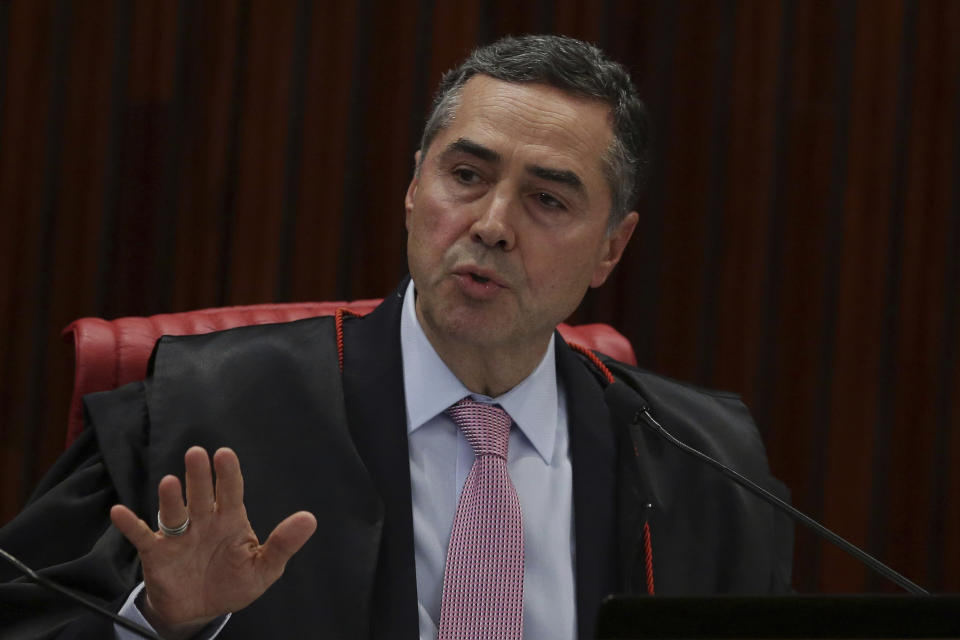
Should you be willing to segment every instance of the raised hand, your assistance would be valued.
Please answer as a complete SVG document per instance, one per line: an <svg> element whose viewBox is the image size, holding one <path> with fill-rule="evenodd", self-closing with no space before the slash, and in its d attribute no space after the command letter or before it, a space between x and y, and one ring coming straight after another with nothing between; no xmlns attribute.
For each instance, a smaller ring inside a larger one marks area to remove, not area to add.
<svg viewBox="0 0 960 640"><path fill-rule="evenodd" d="M278 524L264 544L260 544L249 523L243 503L243 481L237 456L230 448L220 448L213 457L216 480L215 489L207 451L200 447L192 447L185 453L187 505L183 502L180 480L172 475L165 476L159 484L159 518L168 529L175 529L189 519L189 524L182 535L170 536L154 530L127 507L116 505L111 509L111 521L137 549L143 569L146 594L141 610L157 631L166 637L188 637L218 616L244 608L261 595L283 572L286 563L316 530L316 518L307 511L296 512Z"/></svg>

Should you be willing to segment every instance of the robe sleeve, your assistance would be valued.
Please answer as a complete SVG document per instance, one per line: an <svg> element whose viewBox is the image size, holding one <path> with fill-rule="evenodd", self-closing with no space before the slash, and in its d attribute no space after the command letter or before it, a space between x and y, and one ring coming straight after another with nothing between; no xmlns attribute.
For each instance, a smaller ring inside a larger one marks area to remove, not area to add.
<svg viewBox="0 0 960 640"><path fill-rule="evenodd" d="M120 501L142 515L144 506L142 473L139 469L149 428L143 383L135 383L116 390L85 397L87 426L78 439L58 460L42 480L22 512L0 530L0 546L43 575L117 610L125 594L139 581L139 563L135 549L110 522L109 509ZM0 638L112 637L112 623L99 621L84 609L30 581L5 562L0 568Z"/></svg>

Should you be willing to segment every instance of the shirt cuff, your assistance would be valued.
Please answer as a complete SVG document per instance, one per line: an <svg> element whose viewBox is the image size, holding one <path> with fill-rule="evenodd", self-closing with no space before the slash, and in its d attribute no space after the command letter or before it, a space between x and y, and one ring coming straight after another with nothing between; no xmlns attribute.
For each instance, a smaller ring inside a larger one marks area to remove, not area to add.
<svg viewBox="0 0 960 640"><path fill-rule="evenodd" d="M142 581L130 594L117 615L136 623L156 633L155 629L150 625L136 605L137 598L145 587ZM219 634L232 614L227 614L212 621L194 636L194 640L211 640ZM117 624L114 624L114 634L115 640L142 640L142 638L131 631Z"/></svg>

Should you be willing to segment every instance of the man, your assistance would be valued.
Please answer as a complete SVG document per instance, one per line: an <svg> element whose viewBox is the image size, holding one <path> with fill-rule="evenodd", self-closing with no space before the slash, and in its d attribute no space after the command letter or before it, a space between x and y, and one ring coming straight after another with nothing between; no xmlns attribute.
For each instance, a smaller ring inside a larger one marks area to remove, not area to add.
<svg viewBox="0 0 960 640"><path fill-rule="evenodd" d="M743 406L732 396L702 392L629 367L585 359L557 338L554 328L576 308L588 287L600 286L616 266L639 218L632 208L645 166L646 134L643 108L625 71L590 45L560 37L525 37L494 42L445 76L428 122L404 203L411 280L364 319L322 319L160 341L148 380L86 400L90 428L51 473L26 511L0 537L0 542L60 579L122 602L124 616L143 617L166 637L302 637L508 637L553 638L591 637L600 598L613 591L654 592L654 566L658 593L783 592L789 585L790 534L770 510L638 427L637 412L647 407L680 437L772 488L762 446ZM458 410L505 420L504 446L491 458ZM24 540L46 524L69 541L68 549L38 549ZM60 607L34 628L57 629L76 612ZM494 479L477 491L501 500L494 516L473 493L479 476ZM97 623L80 620L67 633L91 633ZM19 595L25 603L44 597L32 591ZM177 472L185 467L186 503ZM261 527L282 520L268 537ZM155 513L164 533L152 530ZM214 484L207 450L213 451Z"/></svg>

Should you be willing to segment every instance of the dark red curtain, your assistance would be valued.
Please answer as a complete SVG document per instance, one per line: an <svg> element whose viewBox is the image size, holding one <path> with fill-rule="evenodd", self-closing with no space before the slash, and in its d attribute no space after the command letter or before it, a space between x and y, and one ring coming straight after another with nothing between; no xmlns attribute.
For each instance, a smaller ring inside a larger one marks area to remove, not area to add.
<svg viewBox="0 0 960 640"><path fill-rule="evenodd" d="M695 383L739 391L752 407L768 445L774 471L792 487L795 504L935 591L960 591L960 399L958 295L960 261L960 3L947 0L717 1L420 1L317 3L310 0L48 0L0 2L0 520L11 519L61 448L71 381L70 353L57 334L73 317L146 314L232 304L383 296L405 271L402 199L430 95L441 74L476 45L509 33L558 32L594 41L631 68L651 110L655 135L654 167L636 238L610 283L587 298L575 321L610 321L632 339L642 365ZM801 533L797 546L796 585L800 591L887 590L857 565Z"/></svg>

